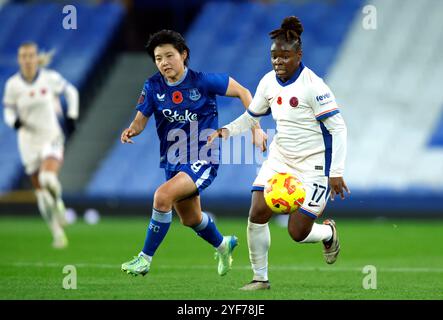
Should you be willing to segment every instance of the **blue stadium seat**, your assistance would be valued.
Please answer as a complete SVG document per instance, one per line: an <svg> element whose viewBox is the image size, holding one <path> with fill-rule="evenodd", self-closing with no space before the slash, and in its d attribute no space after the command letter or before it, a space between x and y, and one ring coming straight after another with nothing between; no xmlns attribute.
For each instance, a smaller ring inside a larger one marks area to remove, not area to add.
<svg viewBox="0 0 443 320"><path fill-rule="evenodd" d="M442 112L439 120L437 123L436 127L431 137L429 144L432 147L443 147L443 109L442 107Z"/></svg>

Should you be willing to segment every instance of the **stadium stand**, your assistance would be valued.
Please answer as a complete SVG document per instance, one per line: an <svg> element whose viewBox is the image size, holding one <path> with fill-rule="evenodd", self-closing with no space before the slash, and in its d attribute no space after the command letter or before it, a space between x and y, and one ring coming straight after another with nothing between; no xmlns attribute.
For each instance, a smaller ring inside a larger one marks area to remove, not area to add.
<svg viewBox="0 0 443 320"><path fill-rule="evenodd" d="M346 205L349 209L374 206L374 201L380 210L393 209L404 210L409 208L421 212L431 209L443 211L443 149L436 147L443 130L442 112L443 94L439 80L443 71L443 63L439 53L442 49L443 28L439 14L443 9L443 3L439 1L377 1L366 2L377 9L377 33L362 27L362 13L354 22L349 35L338 58L333 65L327 79L339 100L344 117L348 120L348 145L347 178L353 192L352 201ZM429 146L430 139L434 147ZM426 16L426 20L419 17Z"/></svg>
<svg viewBox="0 0 443 320"><path fill-rule="evenodd" d="M196 70L210 72L226 72L254 92L261 77L271 69L268 32L279 26L282 19L291 14L301 18L305 28L303 38L304 63L325 79L335 93L348 126L348 154L345 178L352 191L352 196L346 201L329 202L328 207L341 211L359 211L396 210L443 211L443 94L439 86L439 78L443 71L443 63L439 56L442 44L443 29L439 14L443 9L442 1L382 0L330 1L310 1L267 3L240 1L217 1L207 2L185 35L191 51L190 67ZM92 152L79 148L68 150L62 178L68 194L89 199L144 203L164 180L164 172L158 167L159 145L153 118L134 145L122 145L119 140L120 130L130 122L135 113L134 104L144 79L154 72L145 68L148 58L147 54L131 65L139 66L137 75L125 91L125 102L120 101L118 105L127 107L102 137L103 145ZM31 8L19 5L7 4L0 11L0 83L16 71L15 52L17 44L32 37L46 49L56 48L58 52L52 66L80 87L101 57L111 34L118 24L121 12L116 5L84 6L79 21L89 21L92 14L85 11L104 10L108 12L88 34L67 34L62 30L46 30L48 23L43 23L26 34L27 28L19 23ZM250 186L263 159L259 152L250 151L245 164L245 155L231 154L234 141L223 142L223 159L242 157L243 164L221 165L217 178L203 195L210 204L241 198L244 204L249 195ZM18 158L14 132L0 122L0 191L10 190L20 179L22 170ZM220 97L219 102L219 124L226 124L245 111L237 99ZM362 23L365 14L361 9L366 5L373 5L377 10L377 32L364 29ZM42 3L31 7L47 19L54 19L55 5L48 5L48 10L41 9ZM270 117L263 117L261 124L266 129L274 129L274 123ZM99 96L105 96L114 80L110 78ZM87 166L78 166L84 154L91 155ZM84 130L87 126L80 124L78 133L86 146ZM143 159L143 164L135 168L130 159ZM250 148L250 134L243 143L243 150ZM103 100L100 105L112 104ZM124 74L123 70L112 75Z"/></svg>
<svg viewBox="0 0 443 320"><path fill-rule="evenodd" d="M133 106L139 95L147 74L152 73L155 67L146 54L140 53L126 53L118 56L111 71L97 96L91 104L90 109L78 127L77 133L73 136L66 152L64 166L60 176L65 192L70 193L81 192L90 179L101 159L107 155L108 149L112 147L116 137L120 136L121 130L126 126L128 121L135 113ZM112 185L112 181L118 178L118 174L105 174L104 185ZM112 170L117 172L119 167L130 163L128 157L122 164L119 158L117 163L112 163Z"/></svg>
<svg viewBox="0 0 443 320"><path fill-rule="evenodd" d="M62 26L62 5L50 3L20 4L15 3L9 3L0 8L0 81L1 85L0 96L3 96L4 84L8 78L17 71L16 54L18 46L25 41L35 41L41 49L47 51L55 49L56 54L50 67L58 71L77 87L82 88L87 81L89 75L95 67L117 28L123 16L123 11L120 5L113 3L105 3L101 5L76 4L78 30L65 30ZM17 148L15 132L7 127L4 122L0 120L0 192L5 192L16 186L22 176L22 169ZM4 110L0 109L2 115Z"/></svg>
<svg viewBox="0 0 443 320"><path fill-rule="evenodd" d="M428 143L441 116L443 96L439 83L440 76L443 71L443 64L439 52L442 48L442 24L438 16L443 8L443 3L431 0L420 2L406 0L398 6L390 1L372 1L378 12L378 32L372 32L361 27L361 19L356 19L348 39L328 77L328 81L339 98L344 116L348 118L349 146L352 161L348 161L347 169L350 183L357 189L382 189L387 188L400 191L413 187L435 190L443 190L443 149L429 148ZM420 19L418 13L426 15L428 19ZM408 25L403 24L405 20L409 21Z"/></svg>

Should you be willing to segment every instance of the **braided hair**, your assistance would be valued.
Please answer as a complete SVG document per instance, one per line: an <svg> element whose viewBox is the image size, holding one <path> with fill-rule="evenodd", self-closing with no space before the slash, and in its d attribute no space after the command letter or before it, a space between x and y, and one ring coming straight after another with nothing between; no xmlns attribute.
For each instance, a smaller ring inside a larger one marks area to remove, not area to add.
<svg viewBox="0 0 443 320"><path fill-rule="evenodd" d="M279 39L285 40L287 42L294 42L295 50L297 51L301 49L302 42L301 39L301 35L304 29L302 25L300 19L294 16L289 16L284 19L279 29L276 29L270 32L269 35L272 40Z"/></svg>

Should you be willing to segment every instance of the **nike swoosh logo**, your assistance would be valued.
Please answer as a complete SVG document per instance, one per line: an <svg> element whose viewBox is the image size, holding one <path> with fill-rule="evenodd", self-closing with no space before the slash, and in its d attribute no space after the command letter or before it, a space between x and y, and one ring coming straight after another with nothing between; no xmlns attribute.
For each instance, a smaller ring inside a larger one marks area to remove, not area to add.
<svg viewBox="0 0 443 320"><path fill-rule="evenodd" d="M319 207L320 205L310 202L309 201L308 206L313 207Z"/></svg>

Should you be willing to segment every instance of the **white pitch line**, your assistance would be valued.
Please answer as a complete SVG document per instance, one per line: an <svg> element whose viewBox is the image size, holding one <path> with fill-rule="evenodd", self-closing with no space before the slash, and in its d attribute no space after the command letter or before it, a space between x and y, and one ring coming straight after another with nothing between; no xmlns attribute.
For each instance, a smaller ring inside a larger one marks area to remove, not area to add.
<svg viewBox="0 0 443 320"><path fill-rule="evenodd" d="M78 268L114 269L119 270L121 265L107 264L81 263L65 263L67 264L52 262L18 262L16 263L0 263L0 266L26 267L62 268L66 265L73 265ZM360 267L336 267L332 266L328 267L294 266L286 266L270 266L268 270L285 271L301 271L342 272L362 272L364 266ZM376 269L379 272L408 273L443 273L443 268L433 268L411 267L380 267ZM188 269L184 267L173 265L160 265L155 265L155 268L162 269ZM216 268L216 264L212 265L195 265L191 268L196 269L208 270ZM233 266L233 269L244 270L250 270L250 265L240 265L238 266Z"/></svg>

